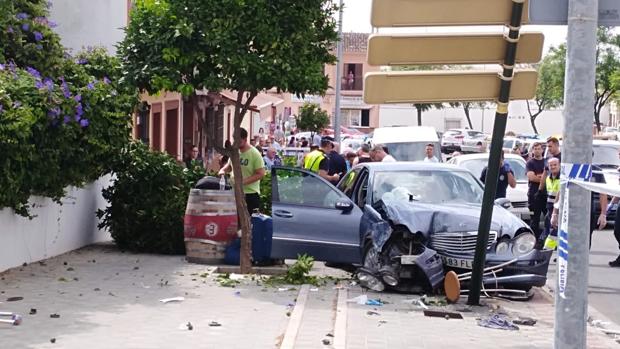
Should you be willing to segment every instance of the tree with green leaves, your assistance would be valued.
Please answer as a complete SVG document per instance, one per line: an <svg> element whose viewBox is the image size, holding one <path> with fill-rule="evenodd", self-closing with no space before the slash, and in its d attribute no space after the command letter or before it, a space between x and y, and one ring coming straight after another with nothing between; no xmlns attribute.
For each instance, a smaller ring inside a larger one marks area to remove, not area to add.
<svg viewBox="0 0 620 349"><path fill-rule="evenodd" d="M417 112L417 125L422 127L422 119L423 113L432 109L432 108L439 109L443 109L443 103L415 103L413 105ZM400 66L392 67L392 70L397 71L410 71L433 70L441 70L445 69L445 66L437 65L417 65L415 66Z"/></svg>
<svg viewBox="0 0 620 349"><path fill-rule="evenodd" d="M541 63L536 65L538 72L538 78L535 96L535 109L531 106L531 101L527 101L527 107L530 120L533 131L538 135L538 131L535 122L537 117L545 110L560 106L563 99L563 79L565 68L566 46L563 44L556 48L552 47L547 55L543 59Z"/></svg>
<svg viewBox="0 0 620 349"><path fill-rule="evenodd" d="M218 92L225 89L237 91L234 118L234 141L229 149L219 149L230 156L233 169L236 204L242 232L241 271L245 273L251 271L251 236L249 216L243 194L239 148L241 123L252 102L260 91L272 89L297 94L324 94L328 86L328 79L323 70L325 64L334 64L335 58L331 51L337 40L336 23L334 15L338 8L332 0L255 0L251 1L231 0L138 0L131 14L131 20L126 30L126 37L119 47L119 54L123 61L126 79L142 90L154 94L163 90L179 92L190 98L196 98L196 91Z"/></svg>
<svg viewBox="0 0 620 349"><path fill-rule="evenodd" d="M326 111L322 110L318 104L310 103L305 103L299 110L299 114L296 119L298 129L311 132L311 137L313 137L315 133L319 133L329 125L330 119Z"/></svg>

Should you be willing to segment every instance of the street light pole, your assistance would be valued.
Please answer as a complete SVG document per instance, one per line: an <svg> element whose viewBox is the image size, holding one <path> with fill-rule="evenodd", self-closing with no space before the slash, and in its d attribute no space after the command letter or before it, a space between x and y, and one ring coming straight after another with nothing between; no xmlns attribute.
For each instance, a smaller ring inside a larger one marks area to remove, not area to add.
<svg viewBox="0 0 620 349"><path fill-rule="evenodd" d="M592 157L592 106L594 102L594 95L596 60L596 35L598 12L598 0L569 0L567 50L564 98L564 111L563 164L590 164ZM589 240L590 219L591 209L590 205L591 195L587 190L571 184L568 204L562 207L562 217L567 216L567 223L560 226L558 254L558 275L566 275L561 290L558 277L555 282L556 287L555 298L555 322L554 349L586 348L586 325L588 302ZM563 186L562 195L567 195L568 189ZM567 269L560 270L561 266Z"/></svg>
<svg viewBox="0 0 620 349"><path fill-rule="evenodd" d="M339 5L339 13L338 36L337 53L336 76L336 88L335 95L336 101L335 105L334 122L334 137L336 142L340 142L341 124L340 102L341 97L342 69L343 43L342 25L343 19L343 0L340 0Z"/></svg>

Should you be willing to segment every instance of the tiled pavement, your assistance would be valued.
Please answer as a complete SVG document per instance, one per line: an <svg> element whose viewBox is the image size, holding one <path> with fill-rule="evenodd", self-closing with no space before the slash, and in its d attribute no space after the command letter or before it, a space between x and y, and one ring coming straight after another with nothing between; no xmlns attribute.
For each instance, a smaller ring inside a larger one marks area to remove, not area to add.
<svg viewBox="0 0 620 349"><path fill-rule="evenodd" d="M292 338L292 348L440 348L457 346L463 348L551 348L553 336L553 309L548 300L538 294L531 302L514 302L487 300L487 304L499 304L506 312L534 317L539 321L534 327L525 327L513 332L477 327L475 317L488 314L488 307L476 309L471 313L463 313L463 320L424 317L420 308L403 301L417 296L367 293L370 298L380 298L389 303L379 307L337 302L338 292L350 299L364 292L358 287L349 285L348 289L335 290L333 282L319 288L306 287L307 299L297 301L300 287L286 291L260 285L248 277L236 288L220 287L206 266L185 263L183 257L122 253L110 246L97 245L0 274L0 311L14 311L25 316L21 326L0 325L0 348L278 348L285 338ZM593 328L588 328L588 348L620 348L612 340ZM300 317L299 326L289 326L290 315L297 300L296 310ZM163 304L159 299L180 296L186 298L182 302ZM318 266L316 273L342 274L331 269ZM7 302L7 297L24 297L21 301ZM192 331L182 326L191 321ZM28 315L31 308L38 309L35 315ZM208 326L213 320L222 326ZM49 318L56 312L61 318ZM336 322L344 326L338 332Z"/></svg>

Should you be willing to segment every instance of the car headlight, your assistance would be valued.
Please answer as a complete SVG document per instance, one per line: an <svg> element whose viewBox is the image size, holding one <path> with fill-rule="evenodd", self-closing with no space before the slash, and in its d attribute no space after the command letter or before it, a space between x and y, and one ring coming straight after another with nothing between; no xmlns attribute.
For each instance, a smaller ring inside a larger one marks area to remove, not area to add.
<svg viewBox="0 0 620 349"><path fill-rule="evenodd" d="M515 238L513 242L512 251L514 255L519 256L529 253L534 247L536 243L536 239L534 235L530 233L524 233Z"/></svg>
<svg viewBox="0 0 620 349"><path fill-rule="evenodd" d="M508 242L506 241L500 241L496 246L496 254L504 254L508 252L510 248L510 246Z"/></svg>

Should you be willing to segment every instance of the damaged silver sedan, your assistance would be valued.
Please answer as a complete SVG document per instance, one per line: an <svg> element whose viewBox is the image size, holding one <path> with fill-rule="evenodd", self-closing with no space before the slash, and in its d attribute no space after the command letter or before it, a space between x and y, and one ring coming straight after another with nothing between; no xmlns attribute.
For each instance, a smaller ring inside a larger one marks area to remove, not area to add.
<svg viewBox="0 0 620 349"><path fill-rule="evenodd" d="M367 163L356 166L344 177L336 188L315 174L300 169L273 167L272 206L274 222L272 258L295 258L299 254L309 254L320 260L344 267L356 266L358 279L363 286L379 291L388 288L405 292L428 292L439 288L448 269L462 274L472 268L483 192L482 184L467 170L447 164L402 163ZM551 251L537 249L534 235L525 223L498 204L494 208L491 230L487 247L486 267L501 266L485 275L483 282L487 287L525 290L545 284ZM463 277L463 288L467 282Z"/></svg>

